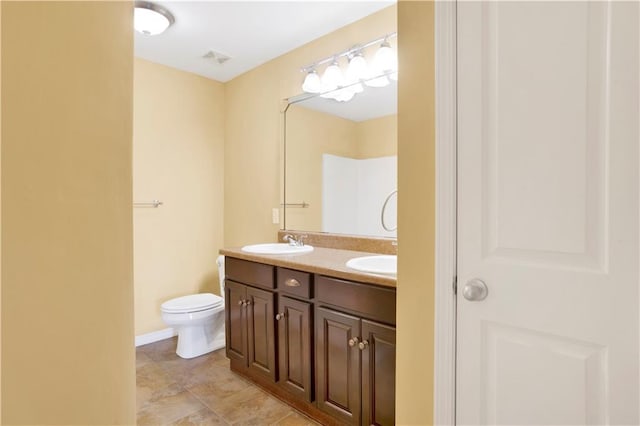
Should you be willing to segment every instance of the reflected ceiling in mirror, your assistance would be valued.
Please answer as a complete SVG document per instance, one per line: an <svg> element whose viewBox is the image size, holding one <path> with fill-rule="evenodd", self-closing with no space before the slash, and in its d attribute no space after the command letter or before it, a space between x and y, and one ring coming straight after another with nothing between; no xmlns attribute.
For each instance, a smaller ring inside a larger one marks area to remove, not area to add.
<svg viewBox="0 0 640 426"><path fill-rule="evenodd" d="M289 100L291 104L303 103L304 107L310 109L357 122L364 121L384 116L394 115L397 111L397 81L390 80L390 85L381 88L371 87L365 87L363 92L356 94L350 101L344 102L339 102L333 99L323 97L319 95L311 95L305 94Z"/></svg>
<svg viewBox="0 0 640 426"><path fill-rule="evenodd" d="M285 114L284 149L284 229L378 237L396 238L395 231L389 232L383 228L381 219L382 207L388 195L397 188L397 82L392 80L386 87L367 87L348 102L339 102L335 100L306 94L289 99ZM396 197L392 198L385 213L385 222L395 228L396 218Z"/></svg>

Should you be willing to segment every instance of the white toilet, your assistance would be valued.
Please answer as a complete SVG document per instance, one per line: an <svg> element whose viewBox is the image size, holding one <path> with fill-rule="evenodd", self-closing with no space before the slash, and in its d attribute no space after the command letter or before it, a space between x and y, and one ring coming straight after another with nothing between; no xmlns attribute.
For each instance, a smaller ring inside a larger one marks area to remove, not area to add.
<svg viewBox="0 0 640 426"><path fill-rule="evenodd" d="M167 325L172 327L178 332L177 355L183 358L192 358L223 348L225 344L225 324L224 298L207 292L180 297L166 301L161 306L161 312L162 318ZM221 294L224 296L224 256L219 256L217 262L218 263Z"/></svg>

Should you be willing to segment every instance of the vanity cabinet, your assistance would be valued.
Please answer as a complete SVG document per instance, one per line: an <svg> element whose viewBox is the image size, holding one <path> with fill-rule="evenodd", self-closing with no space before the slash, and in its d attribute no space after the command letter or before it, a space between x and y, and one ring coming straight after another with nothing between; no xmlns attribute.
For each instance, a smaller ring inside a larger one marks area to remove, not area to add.
<svg viewBox="0 0 640 426"><path fill-rule="evenodd" d="M395 416L395 326L395 291L320 276L318 280L316 319L317 398L320 409L348 424L379 425L393 425ZM390 322L385 324L379 321Z"/></svg>
<svg viewBox="0 0 640 426"><path fill-rule="evenodd" d="M275 381L277 372L276 367L275 303L275 293L266 289L273 288L274 280L274 268L268 265L257 264L236 259L229 259L226 263L225 297L227 301L226 316L226 331L227 355L230 359L238 361L250 372L267 377ZM264 290L253 286L265 287Z"/></svg>
<svg viewBox="0 0 640 426"><path fill-rule="evenodd" d="M396 292L394 288L354 282L298 270L238 259L226 256L226 322L227 355L231 360L231 368L325 425L394 425L395 407L395 314Z"/></svg>
<svg viewBox="0 0 640 426"><path fill-rule="evenodd" d="M278 300L278 311L276 315L278 336L278 363L279 367L278 384L294 396L308 402L312 402L314 390L313 373L313 354L312 349L313 339L312 302L311 304L313 274L286 268L276 268L277 288L280 293Z"/></svg>

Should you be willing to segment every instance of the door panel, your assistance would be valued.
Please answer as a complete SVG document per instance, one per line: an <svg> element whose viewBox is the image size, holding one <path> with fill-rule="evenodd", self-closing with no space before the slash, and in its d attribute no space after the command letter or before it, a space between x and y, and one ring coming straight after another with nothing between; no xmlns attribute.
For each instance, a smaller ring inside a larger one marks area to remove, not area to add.
<svg viewBox="0 0 640 426"><path fill-rule="evenodd" d="M249 369L267 376L276 381L275 339L274 316L274 294L268 291L261 290L247 286L247 290L248 351Z"/></svg>
<svg viewBox="0 0 640 426"><path fill-rule="evenodd" d="M355 338L360 339L360 321L357 317L323 308L319 306L316 310L316 330L317 390L316 394L319 408L339 418L343 421L350 424L360 424L360 405L361 401L360 378L360 351L357 345L349 346L349 340Z"/></svg>
<svg viewBox="0 0 640 426"><path fill-rule="evenodd" d="M227 279L225 282L225 300L227 305L226 314L226 349L227 357L241 361L246 362L247 357L246 310L242 304L246 297L246 286Z"/></svg>
<svg viewBox="0 0 640 426"><path fill-rule="evenodd" d="M606 2L462 2L458 4L458 306L457 417L459 424L565 424L638 423L639 374L638 325L638 74L638 3ZM476 277L486 282L489 290L486 300L474 303L461 297L466 282Z"/></svg>
<svg viewBox="0 0 640 426"><path fill-rule="evenodd" d="M293 393L310 402L313 400L312 365L311 343L312 344L311 304L293 299L285 296L280 296L279 303L279 312L285 316L278 321L279 359L279 383Z"/></svg>
<svg viewBox="0 0 640 426"><path fill-rule="evenodd" d="M362 319L362 337L369 344L362 351L362 407L363 425L395 425L395 388L396 328Z"/></svg>

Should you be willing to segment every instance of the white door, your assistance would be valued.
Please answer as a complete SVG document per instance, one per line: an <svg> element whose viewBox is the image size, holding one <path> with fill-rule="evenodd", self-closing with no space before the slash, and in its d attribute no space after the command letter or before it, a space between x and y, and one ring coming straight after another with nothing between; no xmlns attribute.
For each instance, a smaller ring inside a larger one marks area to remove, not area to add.
<svg viewBox="0 0 640 426"><path fill-rule="evenodd" d="M635 2L458 2L458 257L457 424L639 424L639 172L639 4ZM487 284L488 296L482 301L470 301L462 297L466 282L476 278Z"/></svg>

